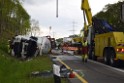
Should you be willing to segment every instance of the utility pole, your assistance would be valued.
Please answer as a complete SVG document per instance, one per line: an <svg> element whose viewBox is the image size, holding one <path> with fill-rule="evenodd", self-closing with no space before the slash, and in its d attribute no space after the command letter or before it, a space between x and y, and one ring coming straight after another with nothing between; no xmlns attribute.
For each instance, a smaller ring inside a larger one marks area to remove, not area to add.
<svg viewBox="0 0 124 83"><path fill-rule="evenodd" d="M76 32L75 27L76 22L74 20L72 23L72 30L69 31L72 31L73 35L75 35L75 30Z"/></svg>
<svg viewBox="0 0 124 83"><path fill-rule="evenodd" d="M49 36L51 33L52 25L51 27L50 25L49 30Z"/></svg>
<svg viewBox="0 0 124 83"><path fill-rule="evenodd" d="M53 39L55 37L55 33L57 32L53 32Z"/></svg>
<svg viewBox="0 0 124 83"><path fill-rule="evenodd" d="M72 22L73 26L73 30L71 31L73 31L73 35L74 35L76 30L75 29L75 21Z"/></svg>
<svg viewBox="0 0 124 83"><path fill-rule="evenodd" d="M56 16L58 19L58 0L56 0Z"/></svg>

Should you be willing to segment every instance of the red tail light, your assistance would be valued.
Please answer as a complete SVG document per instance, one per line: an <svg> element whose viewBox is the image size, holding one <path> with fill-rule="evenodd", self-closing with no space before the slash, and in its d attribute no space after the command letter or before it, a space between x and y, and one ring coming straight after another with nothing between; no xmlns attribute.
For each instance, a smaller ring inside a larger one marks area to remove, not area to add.
<svg viewBox="0 0 124 83"><path fill-rule="evenodd" d="M124 52L124 48L117 48L116 51L119 52Z"/></svg>
<svg viewBox="0 0 124 83"><path fill-rule="evenodd" d="M124 52L124 48L123 47L121 51Z"/></svg>

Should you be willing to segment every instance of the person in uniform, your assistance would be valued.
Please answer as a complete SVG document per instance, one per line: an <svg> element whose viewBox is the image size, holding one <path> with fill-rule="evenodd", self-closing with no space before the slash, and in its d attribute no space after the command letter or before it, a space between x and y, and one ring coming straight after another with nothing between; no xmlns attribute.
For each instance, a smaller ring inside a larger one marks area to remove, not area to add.
<svg viewBox="0 0 124 83"><path fill-rule="evenodd" d="M87 52L88 54L88 47L87 42L85 37L82 44L83 48L82 49L82 60L83 62L87 62L88 57Z"/></svg>

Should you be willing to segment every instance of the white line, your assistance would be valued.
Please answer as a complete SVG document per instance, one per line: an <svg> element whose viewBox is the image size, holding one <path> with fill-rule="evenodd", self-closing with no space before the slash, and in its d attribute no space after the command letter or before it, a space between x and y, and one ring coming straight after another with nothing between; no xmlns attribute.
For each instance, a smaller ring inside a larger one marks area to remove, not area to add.
<svg viewBox="0 0 124 83"><path fill-rule="evenodd" d="M102 63L95 61L91 60L87 60L96 64L97 64L110 68L114 70L119 71L124 73L124 70L122 69L117 68L109 66L110 65L106 65Z"/></svg>
<svg viewBox="0 0 124 83"><path fill-rule="evenodd" d="M110 66L96 61L90 60L88 58L88 61L93 63L97 64L110 68L114 70L119 71L124 73L124 70L122 69L117 68L113 67ZM74 56L76 57L82 59L80 57Z"/></svg>

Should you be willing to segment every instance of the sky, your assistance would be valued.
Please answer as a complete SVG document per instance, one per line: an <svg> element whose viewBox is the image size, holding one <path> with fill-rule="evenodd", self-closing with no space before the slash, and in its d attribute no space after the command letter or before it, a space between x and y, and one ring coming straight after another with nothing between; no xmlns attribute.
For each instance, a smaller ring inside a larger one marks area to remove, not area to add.
<svg viewBox="0 0 124 83"><path fill-rule="evenodd" d="M76 34L80 34L80 31L83 27L83 13L81 9L81 0L58 0L58 19L56 16L56 0L24 0L23 5L23 6L31 17L31 19L35 19L35 20L39 21L40 33L37 34L37 36L44 36L49 35L57 39L58 38L68 37L70 35ZM120 0L89 0L89 2L91 9L92 14L94 15L103 9L105 5L115 3L119 1ZM50 29L51 26L51 31Z"/></svg>

